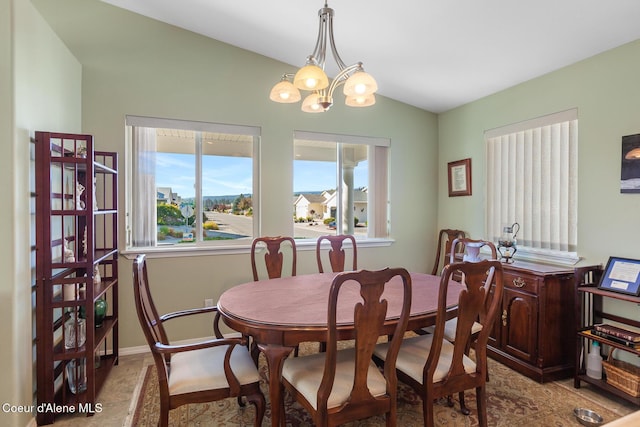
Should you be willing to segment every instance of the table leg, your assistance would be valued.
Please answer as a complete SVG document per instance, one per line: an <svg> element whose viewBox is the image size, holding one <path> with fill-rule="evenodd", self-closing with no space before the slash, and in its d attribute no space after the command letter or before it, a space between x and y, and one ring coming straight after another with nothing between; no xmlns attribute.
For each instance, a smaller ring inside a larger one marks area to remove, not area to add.
<svg viewBox="0 0 640 427"><path fill-rule="evenodd" d="M258 348L264 353L267 364L269 380L269 392L270 398L272 427L276 427L285 426L285 416L284 407L283 388L280 381L284 359L290 354L294 347L287 347L276 345L262 344L258 344Z"/></svg>

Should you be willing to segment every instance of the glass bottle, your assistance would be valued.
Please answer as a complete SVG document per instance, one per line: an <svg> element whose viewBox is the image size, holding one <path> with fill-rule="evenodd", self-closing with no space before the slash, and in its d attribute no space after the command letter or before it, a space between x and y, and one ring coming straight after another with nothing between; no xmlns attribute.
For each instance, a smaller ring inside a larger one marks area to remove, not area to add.
<svg viewBox="0 0 640 427"><path fill-rule="evenodd" d="M101 327L104 320L106 316L107 310L107 303L105 299L101 298L96 300L94 304L95 326L97 328Z"/></svg>

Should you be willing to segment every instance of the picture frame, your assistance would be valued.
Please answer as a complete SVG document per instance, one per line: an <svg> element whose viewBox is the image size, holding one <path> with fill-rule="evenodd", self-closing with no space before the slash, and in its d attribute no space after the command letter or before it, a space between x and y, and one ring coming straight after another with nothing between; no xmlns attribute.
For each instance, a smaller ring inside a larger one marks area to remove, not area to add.
<svg viewBox="0 0 640 427"><path fill-rule="evenodd" d="M468 196L472 194L471 163L471 158L468 158L451 162L448 163L448 191L449 197L464 196Z"/></svg>
<svg viewBox="0 0 640 427"><path fill-rule="evenodd" d="M640 260L617 257L610 257L600 281L598 285L598 289L634 296L640 296Z"/></svg>

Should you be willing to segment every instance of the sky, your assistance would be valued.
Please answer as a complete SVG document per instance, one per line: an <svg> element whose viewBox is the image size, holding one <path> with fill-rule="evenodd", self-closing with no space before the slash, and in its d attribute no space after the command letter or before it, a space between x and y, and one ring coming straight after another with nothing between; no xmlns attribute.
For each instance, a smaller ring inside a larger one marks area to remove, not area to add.
<svg viewBox="0 0 640 427"><path fill-rule="evenodd" d="M212 196L248 194L253 193L252 184L252 159L243 157L203 156L203 196ZM169 187L180 196L184 198L194 197L195 172L194 155L188 154L162 153L158 152L156 156L156 187ZM336 188L336 163L328 162L306 161L296 160L294 164L294 193L318 191ZM368 162L364 161L354 171L354 188L367 186Z"/></svg>

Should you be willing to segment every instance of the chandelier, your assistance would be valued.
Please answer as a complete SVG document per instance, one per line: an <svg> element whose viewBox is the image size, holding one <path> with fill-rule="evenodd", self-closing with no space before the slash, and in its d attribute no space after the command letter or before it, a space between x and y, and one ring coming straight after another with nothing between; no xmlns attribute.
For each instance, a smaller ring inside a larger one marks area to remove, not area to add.
<svg viewBox="0 0 640 427"><path fill-rule="evenodd" d="M270 100L281 103L294 103L300 101L301 97L300 90L312 92L303 99L301 108L303 112L314 113L327 111L333 104L333 94L337 87L344 84L345 105L353 107L366 107L375 104L375 93L377 89L377 84L374 78L363 70L362 61L347 67L336 50L333 32L333 22L334 10L328 7L326 0L324 7L319 10L319 29L315 48L312 54L307 57L306 65L301 68L295 73L285 73L277 84L272 89L270 93ZM328 46L340 71L330 83L324 70Z"/></svg>

